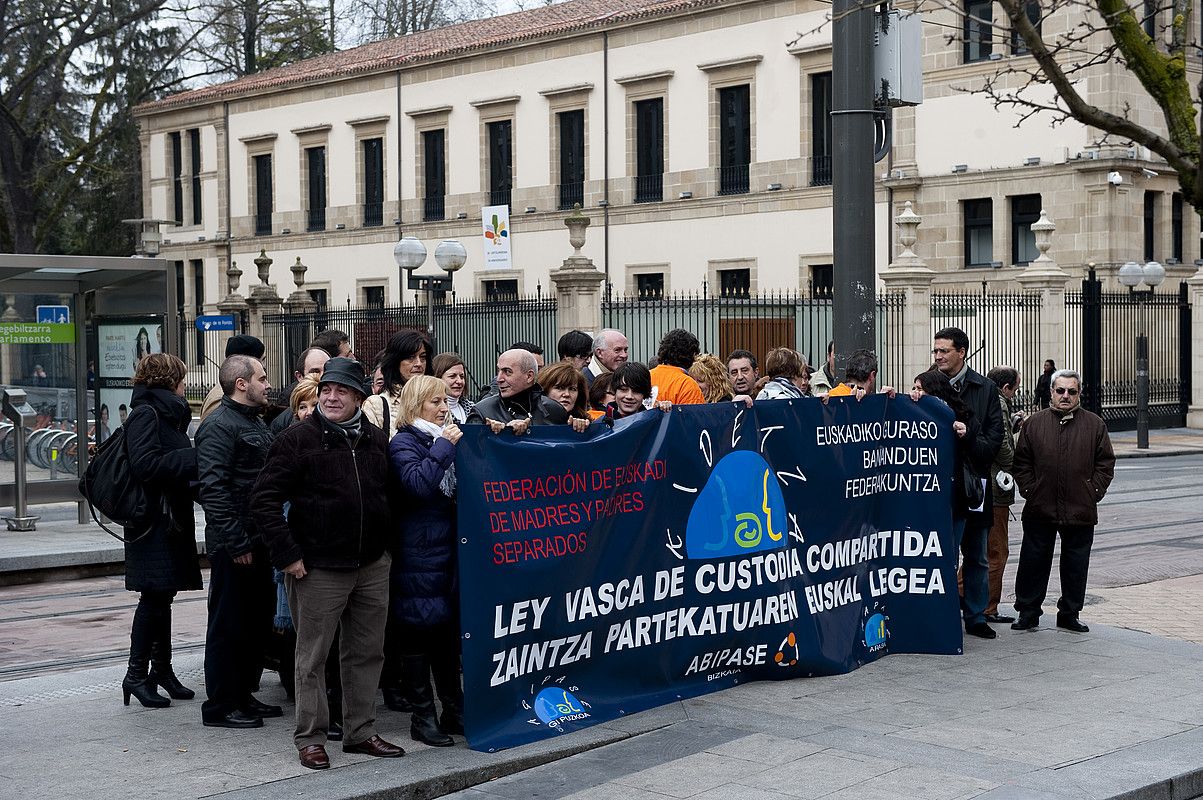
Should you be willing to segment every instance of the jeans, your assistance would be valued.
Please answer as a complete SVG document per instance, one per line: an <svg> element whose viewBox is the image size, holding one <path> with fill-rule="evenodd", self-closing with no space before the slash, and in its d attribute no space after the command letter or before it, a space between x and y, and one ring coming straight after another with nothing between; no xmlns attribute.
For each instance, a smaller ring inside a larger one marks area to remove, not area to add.
<svg viewBox="0 0 1203 800"><path fill-rule="evenodd" d="M960 549L962 557L962 566L963 588L961 599L962 616L966 627L985 622L985 611L989 598L987 543L990 526L979 521L975 517L963 522L963 534L960 540Z"/></svg>

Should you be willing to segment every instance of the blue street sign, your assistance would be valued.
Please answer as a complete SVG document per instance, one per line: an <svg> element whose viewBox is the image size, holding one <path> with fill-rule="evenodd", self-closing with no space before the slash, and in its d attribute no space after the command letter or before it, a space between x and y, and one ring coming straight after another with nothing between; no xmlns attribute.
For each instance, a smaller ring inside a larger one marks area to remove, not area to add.
<svg viewBox="0 0 1203 800"><path fill-rule="evenodd" d="M70 310L68 305L38 305L36 308L36 323L66 324L70 324Z"/></svg>
<svg viewBox="0 0 1203 800"><path fill-rule="evenodd" d="M235 328L235 320L233 315L205 315L197 318L195 322L196 328L200 331L204 332L209 331L233 331Z"/></svg>

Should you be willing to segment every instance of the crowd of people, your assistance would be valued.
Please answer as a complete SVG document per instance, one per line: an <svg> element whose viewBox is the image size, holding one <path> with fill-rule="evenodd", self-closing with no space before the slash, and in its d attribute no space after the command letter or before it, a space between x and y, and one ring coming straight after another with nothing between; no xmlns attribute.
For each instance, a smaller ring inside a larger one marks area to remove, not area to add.
<svg viewBox="0 0 1203 800"><path fill-rule="evenodd" d="M724 358L702 352L696 335L678 328L662 337L652 366L631 361L629 339L618 329L591 334L573 330L560 338L553 364L534 343L518 342L497 357L494 381L480 398L469 398L465 362L455 353L436 354L422 331L397 331L367 369L341 331L323 331L296 360L291 384L273 394L263 362L264 343L249 335L232 336L192 444L185 434L192 416L183 392L187 369L173 354L146 354L137 365L126 437L132 471L161 503L159 522L127 543L127 588L139 592L122 699L157 708L195 695L176 678L171 665L171 607L176 592L202 588L194 540L193 501L204 509L206 551L210 566L203 725L255 729L284 710L256 699L271 636L289 635L275 663L296 701L294 740L304 767L329 768L328 742L342 740L342 750L382 757L402 756L404 748L380 738L376 726L377 691L389 709L410 714L412 739L433 746L450 746L463 731L455 529L457 487L454 460L463 425L486 425L494 434L526 435L532 426L569 425L576 431L676 405L841 397L860 399L880 391L895 397L895 388L877 386L878 362L871 350L855 351L837 375L832 345L818 369L791 347L772 348L761 362L751 350L736 349ZM932 367L915 377L908 394L916 402L929 395L950 406L956 457L951 497L964 627L969 635L993 640L1000 622L1022 631L1039 625L1057 534L1063 538L1057 626L1079 633L1096 509L1112 478L1114 458L1103 421L1080 407L1081 378L1073 371L1050 369L1044 377L1049 406L1027 415L1015 405L1021 377L1013 367L997 366L984 376L967 366L968 336L948 327L934 335ZM1000 614L1003 569L1008 559L1008 522L1016 488L1027 499L1015 593L1018 618Z"/></svg>

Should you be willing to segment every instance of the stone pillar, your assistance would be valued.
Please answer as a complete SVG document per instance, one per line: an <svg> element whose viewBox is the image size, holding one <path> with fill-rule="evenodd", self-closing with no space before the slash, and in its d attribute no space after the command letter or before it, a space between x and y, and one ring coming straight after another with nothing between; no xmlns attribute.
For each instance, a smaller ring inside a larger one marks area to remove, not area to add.
<svg viewBox="0 0 1203 800"><path fill-rule="evenodd" d="M260 283L254 287L246 301L248 308L248 332L267 343L263 320L264 315L280 313L282 302L274 285L269 283L270 269L273 260L261 249L260 255L254 259ZM268 353L269 358L274 354Z"/></svg>
<svg viewBox="0 0 1203 800"><path fill-rule="evenodd" d="M10 385L19 377L18 373L17 364L19 349L19 345L11 344L5 344L0 347L0 384ZM4 295L5 308L0 317L0 321L9 322L20 322L20 316L15 307L16 295Z"/></svg>
<svg viewBox="0 0 1203 800"><path fill-rule="evenodd" d="M1191 398L1187 416L1187 426L1191 428L1203 428L1203 266L1187 280L1189 297L1191 307Z"/></svg>
<svg viewBox="0 0 1203 800"><path fill-rule="evenodd" d="M1016 277L1024 292L1040 293L1041 299L1041 311L1037 339L1031 343L1040 362L1051 358L1059 365L1072 369L1080 369L1081 364L1069 364L1066 359L1065 318L1065 295L1071 276L1060 268L1048 253L1056 226L1048 217L1046 211L1042 210L1038 221L1031 225L1040 255L1035 259Z"/></svg>
<svg viewBox="0 0 1203 800"><path fill-rule="evenodd" d="M581 250L585 242L585 233L591 219L581 213L581 205L575 204L572 214L565 219L565 225L569 228L570 242L574 249L574 254L564 260L562 266L549 274L557 297L557 337L575 329L595 334L602 329L601 312L601 289L606 276L594 266L592 260L582 255Z"/></svg>
<svg viewBox="0 0 1203 800"><path fill-rule="evenodd" d="M902 211L894 220L899 230L899 242L903 247L880 276L888 292L898 292L904 295L903 325L900 331L891 331L890 335L901 335L903 342L903 362L898 373L892 376L900 390L909 387L913 377L927 369L931 363L931 284L935 273L913 250L922 218L913 211L911 202L907 201Z"/></svg>

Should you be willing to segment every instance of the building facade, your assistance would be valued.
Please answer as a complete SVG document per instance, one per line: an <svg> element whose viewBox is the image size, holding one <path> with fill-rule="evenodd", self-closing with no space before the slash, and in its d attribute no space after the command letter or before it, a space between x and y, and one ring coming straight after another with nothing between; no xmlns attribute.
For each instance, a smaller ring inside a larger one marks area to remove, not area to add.
<svg viewBox="0 0 1203 800"><path fill-rule="evenodd" d="M832 258L830 5L816 0L573 0L557 5L383 41L145 104L136 111L141 128L145 217L164 219L162 256L176 262L185 313L209 311L229 292L226 271L232 260L254 281L253 258L264 248L274 259L270 278L284 296L293 289L288 268L299 258L308 268L305 287L322 306L393 304L405 293L391 248L401 235L417 236L431 253L440 239L457 238L468 248L468 264L455 278L457 297L480 299L549 290L548 275L569 252L562 222L567 209L579 202L594 223L584 250L619 293L657 295L682 291L734 294L780 289L828 292L840 273ZM1052 127L1049 116L1001 109L975 89L1031 62L988 0L969 0L960 14L944 8L924 15L924 103L894 112L893 151L878 166L874 239L879 273L892 258L891 219L908 200L924 219L916 248L937 273L936 284L1006 286L1037 253L1030 226L1044 208L1058 226L1052 255L1070 273L1094 262L1105 276L1126 260L1160 259L1174 281L1192 274L1199 254L1199 220L1177 192L1172 172L1139 147L1107 140L1073 120ZM1157 128L1155 108L1122 65L1104 62L1079 81L1087 100ZM510 204L513 268L487 269L482 254L481 207ZM1046 37L1080 22L1078 6L1042 21Z"/></svg>

